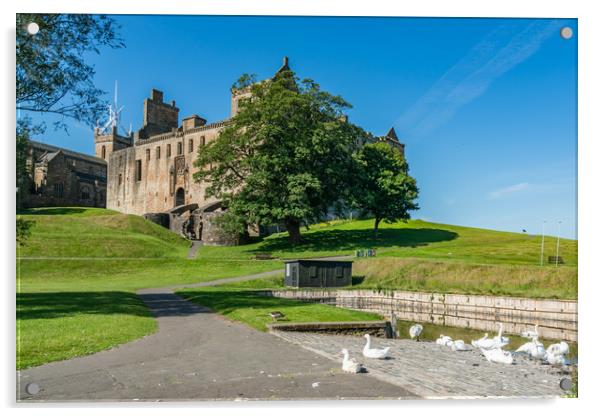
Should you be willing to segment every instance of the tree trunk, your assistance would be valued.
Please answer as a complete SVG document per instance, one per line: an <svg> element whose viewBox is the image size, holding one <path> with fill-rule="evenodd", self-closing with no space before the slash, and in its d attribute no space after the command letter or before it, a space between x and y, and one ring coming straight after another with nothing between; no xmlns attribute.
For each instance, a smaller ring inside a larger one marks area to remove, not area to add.
<svg viewBox="0 0 602 416"><path fill-rule="evenodd" d="M294 245L301 243L300 222L299 220L292 219L290 220L286 220L285 223L286 228L289 235L289 241Z"/></svg>
<svg viewBox="0 0 602 416"><path fill-rule="evenodd" d="M378 236L378 227L381 220L381 218L377 217L375 217L374 228L374 238L377 238Z"/></svg>

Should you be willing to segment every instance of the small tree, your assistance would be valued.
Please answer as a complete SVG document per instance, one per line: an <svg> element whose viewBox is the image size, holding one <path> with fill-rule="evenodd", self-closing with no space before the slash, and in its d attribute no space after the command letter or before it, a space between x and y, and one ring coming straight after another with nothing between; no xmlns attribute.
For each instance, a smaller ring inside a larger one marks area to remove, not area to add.
<svg viewBox="0 0 602 416"><path fill-rule="evenodd" d="M253 84L254 77L244 76L232 87L250 92L250 97L239 101L239 111L213 142L199 150L195 164L200 170L194 174L195 181L207 181L206 197L214 196L224 200L230 211L244 218L245 222L267 225L277 223L284 224L294 245L301 241L300 224L319 218L333 204L341 198L353 164L352 153L359 129L343 120L342 110L351 106L340 97L321 91L319 85L310 80L299 81L286 66L271 80Z"/></svg>
<svg viewBox="0 0 602 416"><path fill-rule="evenodd" d="M409 211L419 209L418 205L415 201L418 196L418 190L415 179L408 175L409 166L401 152L385 143L380 142L363 146L355 155L356 166L354 192L354 202L357 207L374 216L374 236L378 237L378 228L381 221L391 222L410 219Z"/></svg>

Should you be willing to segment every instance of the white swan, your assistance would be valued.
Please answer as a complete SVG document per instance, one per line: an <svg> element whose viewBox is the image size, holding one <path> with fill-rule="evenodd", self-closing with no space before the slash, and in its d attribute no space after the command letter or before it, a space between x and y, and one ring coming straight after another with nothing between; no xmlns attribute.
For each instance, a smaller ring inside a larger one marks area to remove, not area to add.
<svg viewBox="0 0 602 416"><path fill-rule="evenodd" d="M344 355L342 365L342 370L349 373L359 373L363 371L364 371L363 365L357 362L353 359L349 359L349 352L346 348L341 351Z"/></svg>
<svg viewBox="0 0 602 416"><path fill-rule="evenodd" d="M538 329L538 324L535 325L535 330L533 331L529 330L522 332L521 333L521 337L532 339L532 338L537 337L539 336Z"/></svg>
<svg viewBox="0 0 602 416"><path fill-rule="evenodd" d="M515 352L520 353L525 353L534 359L542 360L546 359L547 354L543 344L539 342L537 337L533 337L531 342L528 342L520 346Z"/></svg>
<svg viewBox="0 0 602 416"><path fill-rule="evenodd" d="M569 353L569 346L566 342L562 341L560 343L552 344L548 347L546 351L548 354L557 355L565 355Z"/></svg>
<svg viewBox="0 0 602 416"><path fill-rule="evenodd" d="M452 351L467 351L472 349L469 345L465 344L463 340L454 340L456 341L452 341L451 346Z"/></svg>
<svg viewBox="0 0 602 416"><path fill-rule="evenodd" d="M499 323L499 328L498 335L493 337L493 340L505 344L505 345L509 343L509 338L503 336L503 324L501 323Z"/></svg>
<svg viewBox="0 0 602 416"><path fill-rule="evenodd" d="M546 356L546 360L549 364L554 365L567 365L570 363L569 362L563 354L547 354Z"/></svg>
<svg viewBox="0 0 602 416"><path fill-rule="evenodd" d="M410 337L413 339L416 339L416 341L419 341L419 338L423 330L423 326L419 324L414 324L416 325L411 326L409 330Z"/></svg>
<svg viewBox="0 0 602 416"><path fill-rule="evenodd" d="M439 338L435 341L436 343L436 344L445 346L450 342L452 342L452 338L448 336L445 336L441 334Z"/></svg>
<svg viewBox="0 0 602 416"><path fill-rule="evenodd" d="M381 359L387 358L390 347L380 349L376 348L371 348L371 339L369 334L364 334L367 341L363 349L363 355L368 358L372 358Z"/></svg>
<svg viewBox="0 0 602 416"><path fill-rule="evenodd" d="M493 349L481 349L482 353L489 362L499 363L504 364L513 364L514 360L511 353L507 351L505 351L500 348Z"/></svg>
<svg viewBox="0 0 602 416"><path fill-rule="evenodd" d="M481 339L471 341L472 346L476 348L485 349L489 350L490 349L500 349L508 344L508 342L501 341L496 337L492 338L488 338L487 332Z"/></svg>

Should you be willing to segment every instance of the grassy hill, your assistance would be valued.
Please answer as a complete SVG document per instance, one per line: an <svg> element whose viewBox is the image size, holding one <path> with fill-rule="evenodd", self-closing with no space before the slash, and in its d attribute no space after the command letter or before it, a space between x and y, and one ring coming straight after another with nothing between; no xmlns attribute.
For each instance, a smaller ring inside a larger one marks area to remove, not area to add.
<svg viewBox="0 0 602 416"><path fill-rule="evenodd" d="M358 249L376 248L378 257L358 259L354 265L356 288L392 288L467 293L506 294L520 296L577 298L577 241L561 239L560 252L566 263L557 268L552 265L539 266L540 237L416 221L383 225L379 238L372 236L372 220L340 221L315 225L303 232L303 244L293 247L283 232L243 246L231 247L202 247L195 260L187 260L188 242L167 230L140 217L103 209L83 208L45 208L21 212L22 217L36 222L26 245L17 251L17 326L18 348L17 367L21 368L99 351L153 332L157 326L135 293L137 289L190 283L261 272L282 267L282 261L256 261L255 254L266 251L282 259L334 255L351 255ZM243 292L267 284L258 281L256 285L236 287L236 296L221 290L189 291L187 296L225 310L234 318L239 314L253 325L261 326L265 316L256 311L274 307L271 303L256 304ZM292 317L310 314L312 319L327 319L330 313L325 305L297 310L302 304L283 304ZM555 254L555 239L547 238L545 256ZM339 313L339 319L356 319L360 315ZM235 302L244 303L244 310ZM232 300L224 303L225 296Z"/></svg>

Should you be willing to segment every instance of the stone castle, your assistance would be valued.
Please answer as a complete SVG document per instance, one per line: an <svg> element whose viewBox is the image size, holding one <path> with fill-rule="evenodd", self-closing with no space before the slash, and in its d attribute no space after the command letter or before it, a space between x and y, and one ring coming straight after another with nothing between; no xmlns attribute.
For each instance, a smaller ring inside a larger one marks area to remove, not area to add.
<svg viewBox="0 0 602 416"><path fill-rule="evenodd" d="M215 140L228 119L211 123L197 115L188 116L179 121L179 110L174 101L165 102L163 92L153 89L149 98L144 100L143 125L139 130L127 136L120 135L114 126L108 133L95 128L94 137L96 157L107 161L106 207L125 213L140 215L163 225L191 239L201 240L206 244L227 244L212 225L211 218L220 214L222 208L218 200L205 198L205 184L193 182L194 167L193 163L200 148ZM374 141L384 141L404 151L392 127L385 136L370 138ZM249 95L245 90L231 92L231 117L237 113L239 100ZM284 58L283 64L279 71L288 70L288 59Z"/></svg>

